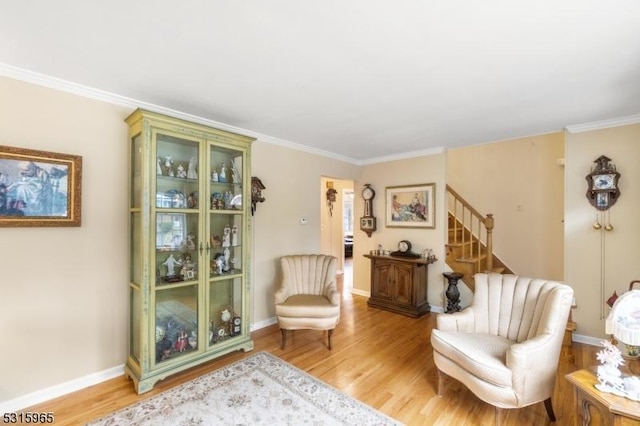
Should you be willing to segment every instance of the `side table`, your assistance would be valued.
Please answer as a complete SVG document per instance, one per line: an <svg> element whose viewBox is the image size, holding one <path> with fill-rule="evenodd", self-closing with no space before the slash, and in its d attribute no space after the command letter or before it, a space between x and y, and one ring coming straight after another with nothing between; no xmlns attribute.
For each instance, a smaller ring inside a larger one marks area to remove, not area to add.
<svg viewBox="0 0 640 426"><path fill-rule="evenodd" d="M630 426L640 424L640 402L636 402L626 398L617 396L610 393L599 392L594 386L598 381L594 372L592 369L583 369L564 376L574 387L575 419L574 426L601 425Z"/></svg>

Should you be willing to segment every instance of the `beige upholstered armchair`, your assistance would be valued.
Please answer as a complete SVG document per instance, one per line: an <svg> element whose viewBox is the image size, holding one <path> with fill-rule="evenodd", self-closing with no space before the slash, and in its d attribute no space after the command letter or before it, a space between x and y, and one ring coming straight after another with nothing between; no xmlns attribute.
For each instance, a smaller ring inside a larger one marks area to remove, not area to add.
<svg viewBox="0 0 640 426"><path fill-rule="evenodd" d="M331 336L340 318L340 296L336 284L337 258L326 255L290 255L281 258L282 278L279 288L275 294L276 318L282 333L282 350L286 344L287 330L311 329L316 330L328 330L328 348L332 349Z"/></svg>
<svg viewBox="0 0 640 426"><path fill-rule="evenodd" d="M434 359L438 372L438 395L442 396L444 375L455 378L482 400L496 407L496 424L501 424L502 408L518 408L544 401L549 419L555 421L551 399L553 394L563 337L572 303L573 291L569 286L555 282L493 273L487 274L482 273L475 276L475 295L470 306L458 313L437 315L437 328L431 334Z"/></svg>

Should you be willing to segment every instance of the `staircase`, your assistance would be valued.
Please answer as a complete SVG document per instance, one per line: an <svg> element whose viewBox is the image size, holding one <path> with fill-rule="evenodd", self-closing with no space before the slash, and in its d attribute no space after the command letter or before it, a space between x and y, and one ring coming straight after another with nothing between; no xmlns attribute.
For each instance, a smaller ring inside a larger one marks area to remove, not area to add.
<svg viewBox="0 0 640 426"><path fill-rule="evenodd" d="M464 274L461 279L471 291L475 293L475 283L473 278L476 273L489 271L493 272L513 274L512 270L507 267L493 252L492 234L494 227L494 219L492 214L482 215L447 184L448 222L448 241L446 245L446 263L453 271ZM577 326L570 313L562 346L570 347L572 342L572 335Z"/></svg>
<svg viewBox="0 0 640 426"><path fill-rule="evenodd" d="M493 252L492 233L494 226L494 219L492 214L482 215L447 184L448 222L448 241L446 245L446 263L453 271L464 274L462 280L471 291L475 291L473 277L476 273L489 271L501 273L513 273Z"/></svg>

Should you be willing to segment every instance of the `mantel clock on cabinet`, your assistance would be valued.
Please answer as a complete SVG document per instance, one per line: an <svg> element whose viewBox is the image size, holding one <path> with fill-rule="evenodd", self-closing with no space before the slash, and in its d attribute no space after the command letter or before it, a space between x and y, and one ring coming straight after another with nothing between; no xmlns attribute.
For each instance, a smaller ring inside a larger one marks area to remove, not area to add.
<svg viewBox="0 0 640 426"><path fill-rule="evenodd" d="M129 354L124 375L132 379L138 394L151 390L157 381L175 373L236 350L252 351L254 345L249 335L250 296L249 273L250 260L251 142L255 139L138 109L126 119L129 128L130 150L130 270L128 287L130 298Z"/></svg>
<svg viewBox="0 0 640 426"><path fill-rule="evenodd" d="M372 201L375 196L375 192L370 184L365 184L364 188L362 192L362 196L364 200L364 215L360 219L360 226L361 230L367 233L368 237L371 237L371 233L376 230L376 219L372 213Z"/></svg>

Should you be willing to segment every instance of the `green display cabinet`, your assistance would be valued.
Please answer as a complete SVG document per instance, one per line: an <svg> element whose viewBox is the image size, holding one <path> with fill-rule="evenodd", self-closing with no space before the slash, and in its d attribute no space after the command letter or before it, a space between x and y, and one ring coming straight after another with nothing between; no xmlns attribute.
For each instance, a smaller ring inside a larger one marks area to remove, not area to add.
<svg viewBox="0 0 640 426"><path fill-rule="evenodd" d="M250 252L251 148L252 138L143 110L137 110L125 120L129 126L130 152L130 309L129 354L125 369L126 376L131 378L138 393L150 391L158 380L233 351L254 349L249 331L250 317Z"/></svg>

